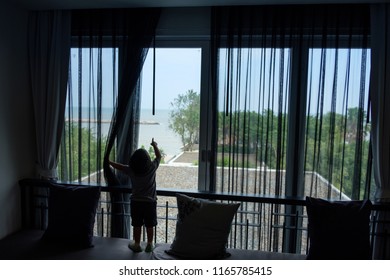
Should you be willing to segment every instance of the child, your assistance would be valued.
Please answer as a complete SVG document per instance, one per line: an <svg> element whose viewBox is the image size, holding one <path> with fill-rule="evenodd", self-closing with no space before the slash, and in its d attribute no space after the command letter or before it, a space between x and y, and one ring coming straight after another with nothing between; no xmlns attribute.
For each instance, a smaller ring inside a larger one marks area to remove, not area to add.
<svg viewBox="0 0 390 280"><path fill-rule="evenodd" d="M145 149L137 149L130 158L128 165L125 165L110 161L110 165L130 176L132 185L131 206L131 215L132 221L134 242L129 244L129 248L135 252L141 252L142 250L140 243L142 226L145 225L147 234L147 245L144 252L153 252L153 240L154 228L157 224L156 203L157 198L156 191L156 171L160 164L161 154L157 144L152 137L151 145L154 149L155 159L152 161L148 153Z"/></svg>

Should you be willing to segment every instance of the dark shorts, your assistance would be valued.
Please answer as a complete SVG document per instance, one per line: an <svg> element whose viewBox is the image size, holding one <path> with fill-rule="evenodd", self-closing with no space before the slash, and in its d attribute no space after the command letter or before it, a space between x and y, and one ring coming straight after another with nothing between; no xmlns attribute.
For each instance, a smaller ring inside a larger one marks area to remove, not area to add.
<svg viewBox="0 0 390 280"><path fill-rule="evenodd" d="M139 227L143 225L145 225L145 227L153 227L157 225L156 202L138 201L132 200L131 203L131 210L132 226Z"/></svg>

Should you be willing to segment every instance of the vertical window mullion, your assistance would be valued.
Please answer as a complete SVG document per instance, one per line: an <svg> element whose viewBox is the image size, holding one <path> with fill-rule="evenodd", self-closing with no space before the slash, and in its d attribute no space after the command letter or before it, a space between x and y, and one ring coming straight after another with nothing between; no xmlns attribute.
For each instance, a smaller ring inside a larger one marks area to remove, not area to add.
<svg viewBox="0 0 390 280"><path fill-rule="evenodd" d="M288 118L287 152L286 175L286 184L285 195L290 196L303 196L303 191L304 153L304 143L307 91L308 53L309 49L305 46L294 46L291 51L291 67L290 71L291 80L289 101Z"/></svg>
<svg viewBox="0 0 390 280"><path fill-rule="evenodd" d="M304 146L307 93L308 63L309 48L304 44L294 44L291 50L291 66L290 71L291 75L289 96L287 145L286 150L287 154L286 161L285 196L302 197L304 193ZM284 237L283 248L283 252L300 252L300 244L296 242L302 239L293 235L293 231L287 231ZM294 217L297 213L302 214L303 208L299 206L294 206L286 205L285 210L285 224L287 228L300 227L295 222Z"/></svg>
<svg viewBox="0 0 390 280"><path fill-rule="evenodd" d="M215 191L215 183L214 181L216 168L210 163L216 161L214 155L211 151L213 150L212 139L213 127L212 122L217 122L213 118L211 106L213 105L212 98L213 93L211 86L211 74L210 70L211 66L210 50L209 41L202 41L201 44L202 51L201 72L201 83L200 110L199 143L199 150L201 154L199 156L198 185L198 191Z"/></svg>

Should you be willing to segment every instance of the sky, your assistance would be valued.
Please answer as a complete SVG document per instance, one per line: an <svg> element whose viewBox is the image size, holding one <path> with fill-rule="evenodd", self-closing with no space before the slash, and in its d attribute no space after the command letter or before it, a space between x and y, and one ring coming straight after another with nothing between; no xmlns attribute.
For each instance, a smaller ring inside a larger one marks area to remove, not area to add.
<svg viewBox="0 0 390 280"><path fill-rule="evenodd" d="M171 109L170 103L180 94L183 94L192 89L196 92L200 93L201 56L201 49L159 49L156 49L156 78L155 82L156 94L156 109ZM149 52L143 68L142 91L141 108L152 108L153 84L153 52L152 48Z"/></svg>
<svg viewBox="0 0 390 280"><path fill-rule="evenodd" d="M156 50L156 109L171 109L170 103L180 94L183 94L189 90L193 90L200 93L201 52L199 48L176 49L160 48ZM93 76L89 77L89 69L92 68L95 73L97 72L96 59L91 62L89 58L90 54L86 48L82 50L83 63L82 64L82 69L77 68L79 57L78 51L73 48L71 52L72 80L77 83L79 72L83 75L83 96L82 101L83 107L90 107L89 103L96 104L96 98L89 98L89 84L96 84L96 80ZM113 56L112 49L103 49L102 58L102 63L103 67L102 72L104 78L102 82L102 97L103 107L110 108L114 106L112 82L114 78L112 69L113 61ZM142 75L142 89L141 108L152 109L153 83L153 49L150 49L144 64ZM74 84L70 86L73 90L73 98L71 102L77 107L78 101L78 84ZM96 49L92 55L97 57Z"/></svg>
<svg viewBox="0 0 390 280"><path fill-rule="evenodd" d="M171 104L179 94L183 94L190 90L200 93L201 55L201 48L157 48L156 51L156 109L172 109ZM113 56L112 49L103 49L102 57L103 65L102 71L104 76L102 87L103 89L103 107L108 108L114 107L115 101L112 94L113 90L112 85L113 76L112 72ZM143 67L142 80L142 87L141 108L146 109L151 109L153 105L152 99L153 93L153 49L150 49ZM354 63L359 64L360 51L356 55L353 51L351 61L352 61L350 83L349 87L351 91L355 91L361 85L356 78L360 76L360 67L356 67ZM90 62L88 50L84 48L83 53L83 66L80 72L84 77L88 77L89 68L91 67L97 71L94 62ZM89 88L88 82L84 82L82 86L83 90L83 107L90 107L97 103L96 98L88 98ZM341 83L345 78L346 69L341 66L338 70L338 94L343 95L345 90L345 84ZM253 79L255 87L250 90L255 97L249 102L254 107L258 102L256 99L259 91L257 79ZM327 79L333 78L332 52L330 51L326 59L330 59L327 66ZM71 63L72 67L78 65L78 54L76 49L72 49L71 54ZM315 69L319 70L319 57L321 57L319 51L314 51L312 56L314 60ZM73 91L73 104L78 104L77 91L77 85L72 85ZM350 97L349 101L349 107L356 107L359 101ZM341 65L345 65L346 56L346 52L340 51ZM326 94L325 106L330 107L330 102L331 94ZM338 111L342 110L342 99L341 95L337 103ZM327 92L331 91L333 84L330 79L327 83ZM318 86L319 80L313 80L313 89L318 91ZM72 71L73 81L77 81L78 71ZM315 73L315 70L310 70L314 77L320 77L319 72ZM94 77L83 81L90 80L90 84L95 84ZM311 102L317 103L319 101L314 98ZM220 60L223 66L223 55ZM317 91L313 96L319 96ZM270 54L266 54L267 60ZM255 68L259 67L255 65L251 66ZM224 96L223 91L220 96ZM366 94L366 104L368 94ZM274 98L278 94L273 94ZM368 93L368 84L366 90ZM257 108L251 108L252 111ZM96 56L96 52L92 55ZM278 56L274 59L278 60ZM243 80L242 84L246 84ZM273 101L277 104L277 100ZM316 113L312 111L311 114Z"/></svg>

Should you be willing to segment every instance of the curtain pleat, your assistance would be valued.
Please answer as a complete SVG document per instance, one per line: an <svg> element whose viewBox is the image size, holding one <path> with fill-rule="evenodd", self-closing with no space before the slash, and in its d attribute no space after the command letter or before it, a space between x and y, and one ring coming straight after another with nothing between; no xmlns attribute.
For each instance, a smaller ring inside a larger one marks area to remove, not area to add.
<svg viewBox="0 0 390 280"><path fill-rule="evenodd" d="M390 113L387 105L390 100L387 96L390 86L389 72L385 70L390 69L390 23L389 19L390 11L390 5L384 4L382 5L373 5L371 9L372 11L372 24L371 28L372 32L372 61L373 69L371 81L372 119L372 131L374 162L374 170L377 189L376 198L380 201L390 201L390 182L388 168L390 164L389 149L390 134L389 130L385 129L385 123L389 119Z"/></svg>
<svg viewBox="0 0 390 280"><path fill-rule="evenodd" d="M68 76L70 41L70 28L71 20L69 11L36 11L30 12L28 25L29 23L28 43L29 57L28 61L30 73L30 84L33 103L37 155L36 162L37 176L42 179L50 180L54 180L58 179L58 174L57 167L59 150L62 134L62 129L64 121L64 114L66 95L66 89ZM47 197L49 190L37 190L37 195L42 194L42 197ZM36 214L37 221L41 218L38 212ZM43 199L42 203L47 203L47 199ZM40 225L44 227L48 225Z"/></svg>
<svg viewBox="0 0 390 280"><path fill-rule="evenodd" d="M58 179L57 171L58 153L62 136L62 129L64 121L64 115L68 75L70 44L70 30L71 24L70 11L38 11L30 13L29 24L29 60L31 89L33 100L36 129L37 157L36 165L39 178L50 179Z"/></svg>
<svg viewBox="0 0 390 280"><path fill-rule="evenodd" d="M388 128L388 121L390 117L390 113L389 109L390 103L389 93L390 85L390 18L390 4L375 4L371 6L371 47L372 67L370 89L372 112L372 128L371 132L374 174L376 189L375 198L377 202L388 204L390 201L390 179L389 175L390 155L390 132ZM373 247L373 254L375 259L389 259L390 244L387 240L390 232L390 215L389 211L377 211L375 220L379 221L375 230L376 234Z"/></svg>

